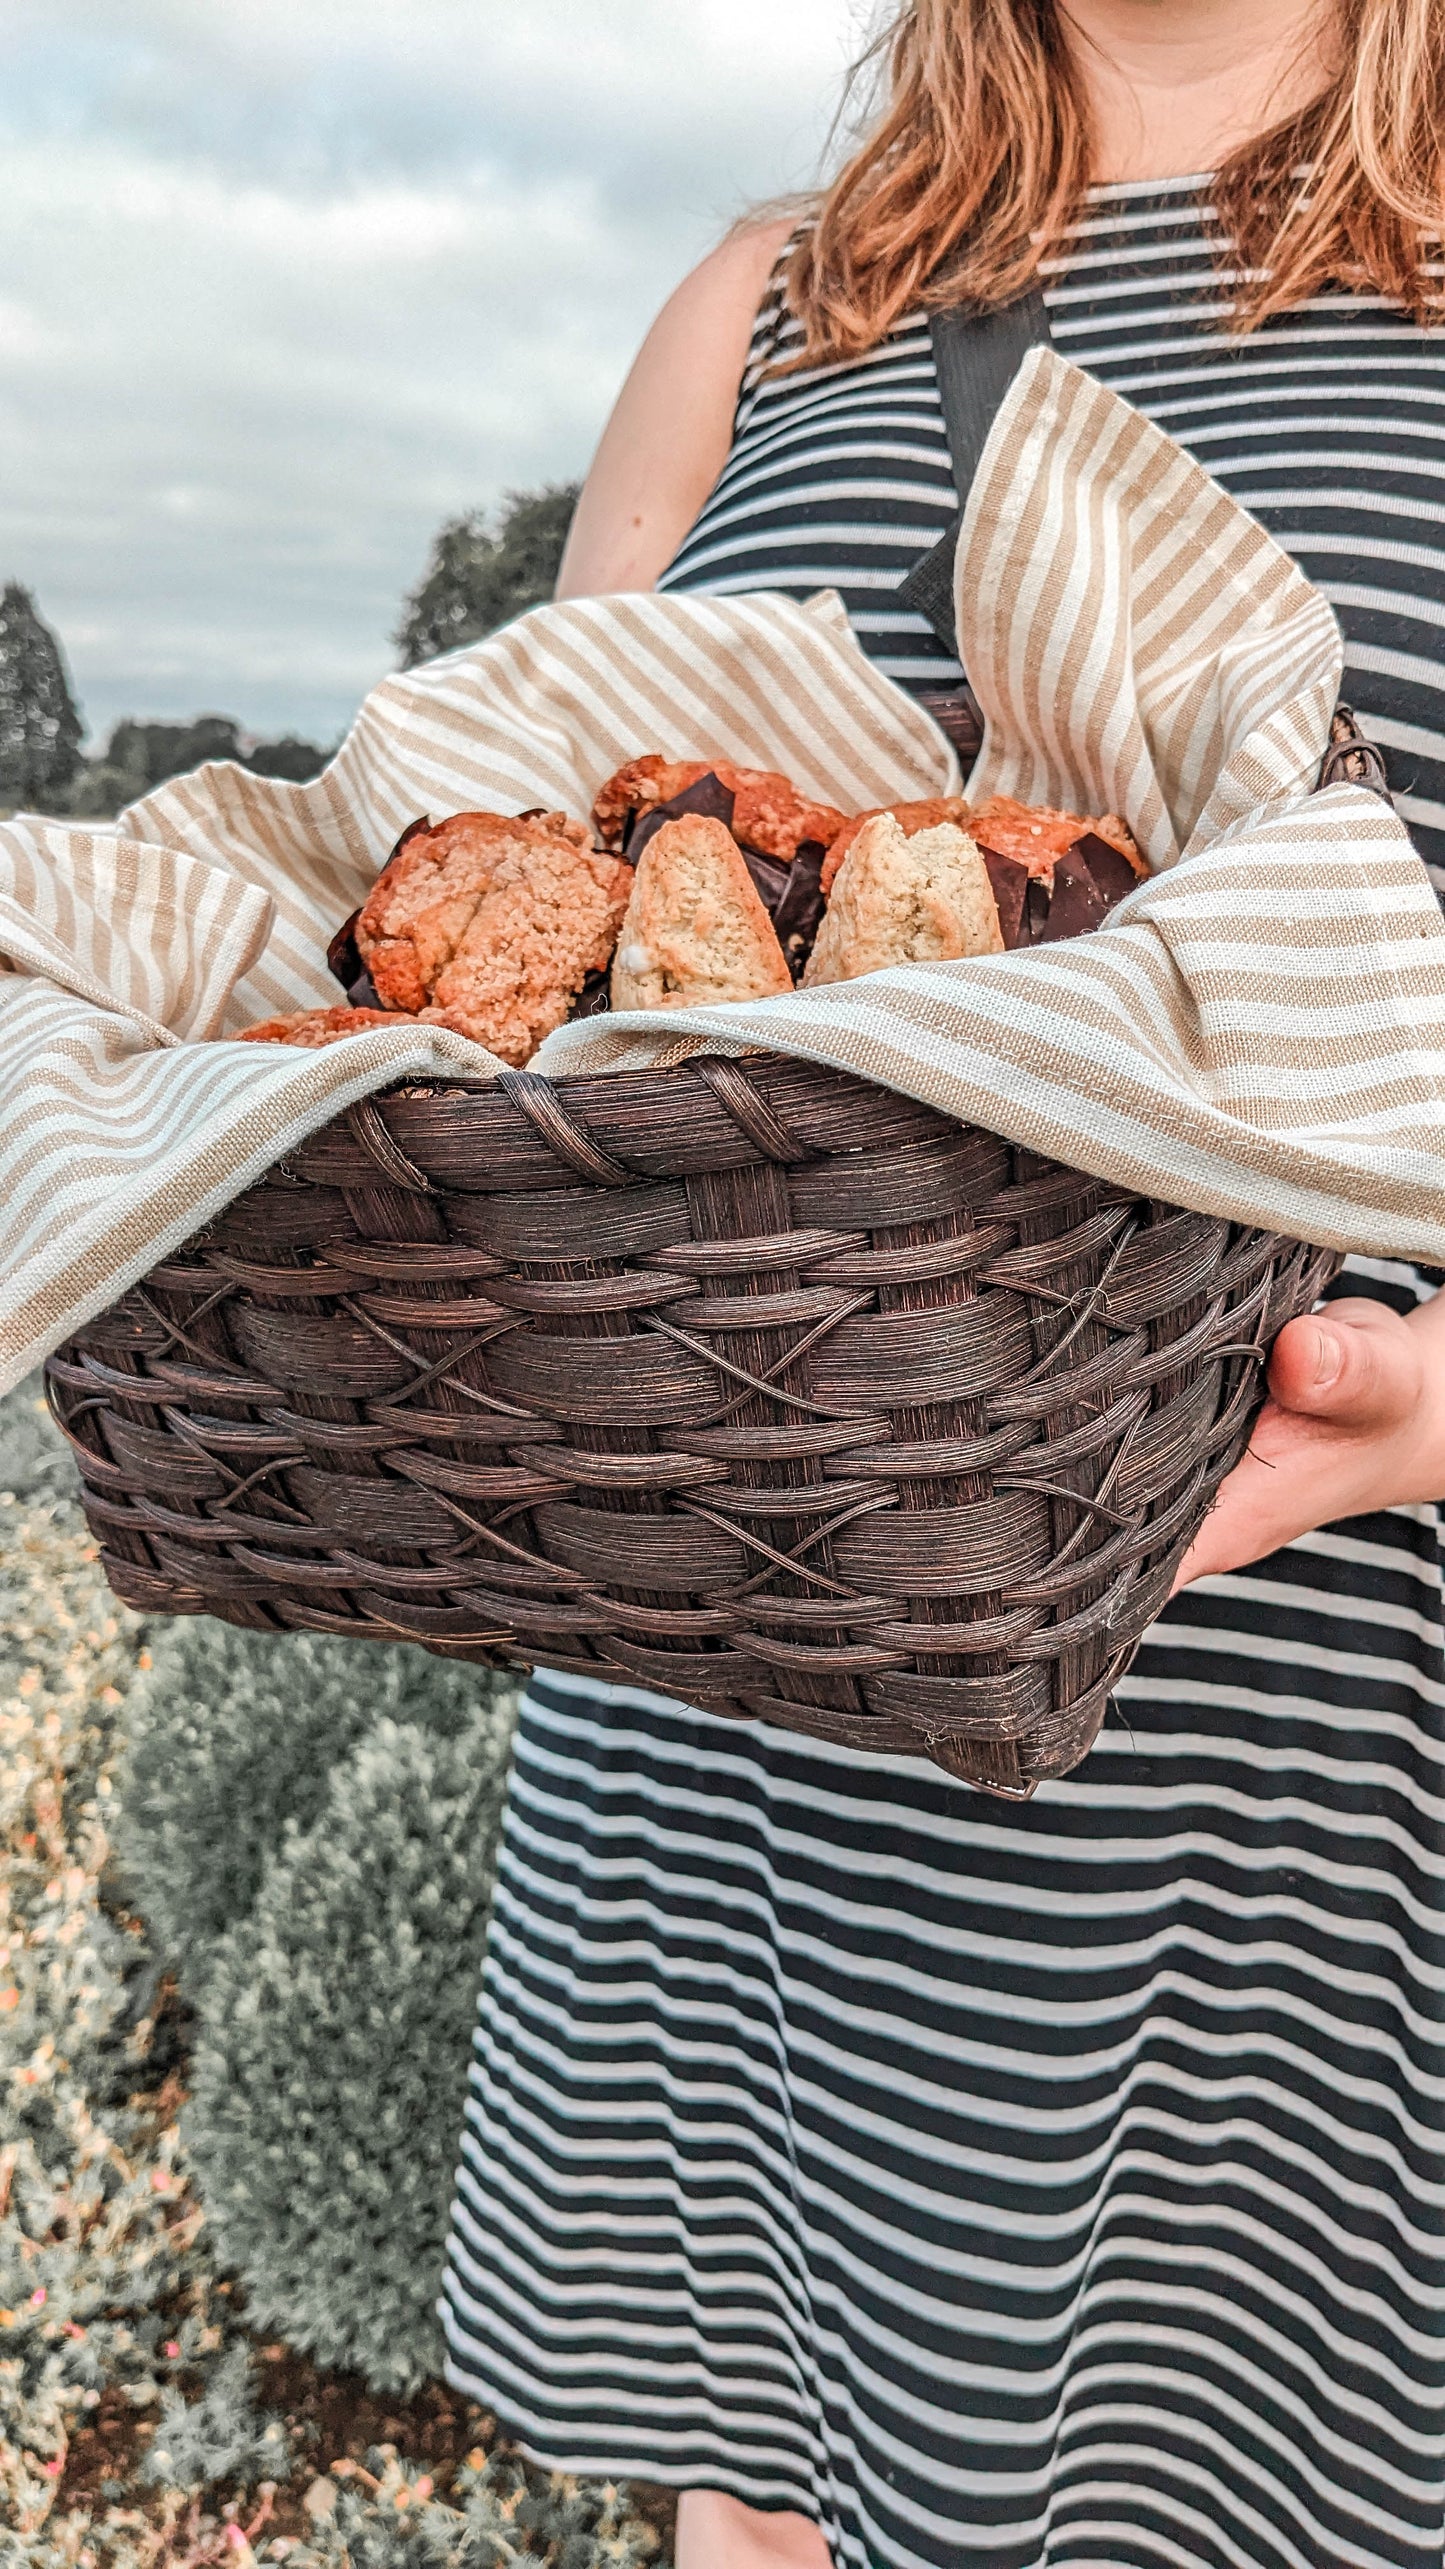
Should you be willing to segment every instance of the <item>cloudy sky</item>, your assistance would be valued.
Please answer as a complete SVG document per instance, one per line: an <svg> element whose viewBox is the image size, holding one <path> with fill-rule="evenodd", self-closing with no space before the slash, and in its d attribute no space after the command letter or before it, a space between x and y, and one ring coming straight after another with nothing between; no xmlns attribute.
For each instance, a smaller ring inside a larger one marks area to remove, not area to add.
<svg viewBox="0 0 1445 2569"><path fill-rule="evenodd" d="M868 0L3 0L0 26L0 575L30 584L63 639L94 743L116 716L229 711L249 727L333 737L391 657L389 637L439 521L508 489L581 471L640 332L673 282L747 201L804 181L817 162L845 64L871 15Z"/></svg>

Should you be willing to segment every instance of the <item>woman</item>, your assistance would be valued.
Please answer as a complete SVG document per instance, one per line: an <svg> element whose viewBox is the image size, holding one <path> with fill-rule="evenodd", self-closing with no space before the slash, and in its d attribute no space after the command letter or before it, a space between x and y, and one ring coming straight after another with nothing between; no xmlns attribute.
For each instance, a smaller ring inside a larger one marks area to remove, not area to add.
<svg viewBox="0 0 1445 2569"><path fill-rule="evenodd" d="M478 2041L447 2301L453 2372L545 2458L678 2485L681 2569L1188 2564L1188 2569L1439 2569L1445 2498L1445 2111L1441 1840L1445 1696L1436 1500L1445 1492L1445 1305L1414 1270L1354 1260L1346 1297L1280 1339L1266 1420L1188 1564L1192 1585L1155 1629L1090 1760L1021 1809L980 1800L920 1762L853 1757L649 1697L538 1673L524 1720ZM959 294L1006 302L1040 275L1058 347L1159 420L1277 533L1341 611L1353 701L1382 747L1426 860L1445 858L1445 342L1424 327L1441 268L1421 247L1445 192L1445 13L1435 0L973 0L969 0L915 0L896 24L883 120L798 238L781 222L737 233L687 281L654 328L607 431L578 513L563 589L840 587L867 650L914 687L959 674L893 593L955 509L923 304Z"/></svg>

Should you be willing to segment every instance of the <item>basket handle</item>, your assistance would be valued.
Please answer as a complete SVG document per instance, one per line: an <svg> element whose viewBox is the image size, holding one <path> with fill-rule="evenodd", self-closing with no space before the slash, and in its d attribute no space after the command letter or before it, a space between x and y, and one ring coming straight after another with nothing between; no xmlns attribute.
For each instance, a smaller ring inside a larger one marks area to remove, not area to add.
<svg viewBox="0 0 1445 2569"><path fill-rule="evenodd" d="M1330 745L1323 760L1315 791L1321 791L1339 782L1358 783L1395 808L1381 751L1363 734L1353 709L1341 701L1337 706L1330 725Z"/></svg>

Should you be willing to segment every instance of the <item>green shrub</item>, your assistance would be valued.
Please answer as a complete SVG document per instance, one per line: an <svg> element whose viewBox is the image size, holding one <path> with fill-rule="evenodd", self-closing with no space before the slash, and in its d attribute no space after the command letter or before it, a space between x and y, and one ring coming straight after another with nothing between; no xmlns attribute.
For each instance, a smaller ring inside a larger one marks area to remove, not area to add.
<svg viewBox="0 0 1445 2569"><path fill-rule="evenodd" d="M534 2561L555 2569L641 2569L659 2560L659 2536L645 2520L632 2512L625 2489L539 2470L499 2447L482 2466L459 2474L457 2495L450 2503L428 2502L416 2467L382 2447L366 2457L377 2487L365 2498L353 2487L345 2487L304 2555L305 2569L513 2569Z"/></svg>
<svg viewBox="0 0 1445 2569"><path fill-rule="evenodd" d="M135 2008L135 1986L148 1977L143 1939L102 1902L115 1728L139 1648L140 1625L106 1593L89 1540L71 1508L15 1506L0 1509L0 2528L0 2561L9 2569L51 2569L43 2534L67 2442L105 2392L142 2412L158 2403L183 2369L201 2370L216 2343L209 2272L193 2253L198 2216L170 2128L152 2110L157 2027Z"/></svg>
<svg viewBox="0 0 1445 2569"><path fill-rule="evenodd" d="M0 1400L0 1491L11 1492L27 1506L76 1497L79 1479L69 1447L49 1415L44 1396L42 1376L37 1371Z"/></svg>
<svg viewBox="0 0 1445 2569"><path fill-rule="evenodd" d="M151 1620L139 1676L127 1686L118 1790L107 1806L115 1892L146 1921L146 1938L123 1935L99 1912L91 1933L106 1945L107 2018L90 2031L87 2093L118 2111L133 2080L129 2030L153 2014L168 1964L193 2015L196 2052L188 2129L217 2254L240 2275L252 2314L322 2360L362 2370L377 2388L404 2389L440 2367L434 2316L515 1691L512 1682L409 1646L251 1633L208 1619ZM70 1463L30 1384L0 1405L0 1472L42 1489ZM0 1681L20 1685L38 1647L25 1611L0 1628ZM173 2427L187 2451L223 2432L204 2408ZM11 2043L43 2030L21 2004L5 2029ZM74 1510L61 1508L70 1542L87 1551ZM84 1794L93 1779L80 1768L70 1789ZM27 2109L43 2120L43 2087Z"/></svg>
<svg viewBox="0 0 1445 2569"><path fill-rule="evenodd" d="M381 1718L420 1725L443 1737L472 1736L481 1713L489 1735L511 1698L486 1671L440 1660L411 1645L362 1644L322 1636L257 1634L206 1618L165 1624L152 1644L152 1663L128 1706L129 1745L122 1771L116 1849L126 1880L194 2006L201 2002L209 1962L219 1941L253 1906L288 1821L309 1829L326 1801L334 1771Z"/></svg>
<svg viewBox="0 0 1445 2569"><path fill-rule="evenodd" d="M110 1897L116 1774L147 1627L108 1595L77 1509L62 1503L25 1508L0 1497L0 2569L185 2569L248 2556L239 2527L265 2519L265 2483L289 2478L306 2490L306 2532L289 2540L288 2569L500 2569L535 2560L551 2569L637 2569L657 2555L656 2538L623 2493L550 2475L498 2452L438 2501L420 2465L374 2450L365 2476L335 2456L345 2421L318 2447L306 2412L278 2420L255 2411L244 2299L217 2277L213 2238L176 2125L180 2060L174 2011L150 2012L162 1976L139 1923ZM420 1845L436 1824L435 1874L451 1901L439 1924L419 1892L415 1866L370 1861L387 1830L357 1821L355 1883L372 1882L382 1902L370 1949L398 1952L385 1920L410 1917L433 1946L465 1942L459 1844L487 1876L510 1707L487 1678L403 1652L415 1703L451 1704L429 1728L419 1710L400 1760L390 1746L366 1790L407 1769L393 1806ZM417 1999L405 2078L455 2083L440 2146L417 2133L448 2190L477 1969L480 1914L449 1988L443 1961L393 1976L393 2032ZM118 2437L114 2477L68 2490L58 2480L67 2440L82 2433L100 2403L140 2415L140 2435ZM325 2078L347 2068L332 2019L367 1940L342 1936L310 2060L317 2113ZM370 2242L359 2237L342 2320L360 2342L375 2290ZM322 2273L335 2279L353 2197L342 2180L321 2214ZM45 1454L49 1437L29 1386L0 1404L0 1456L18 1410L30 1453ZM297 1645L226 1632L216 1668L284 1661ZM365 1760L355 1743L311 1826L319 1844L322 1811L351 1793ZM478 1817L471 1842L460 1825L456 1765L466 1744ZM157 1679L175 1665L169 1649L198 1627L150 1628ZM380 2039L368 2074L392 2088L396 2045ZM450 1718L455 1762L440 1779L430 1763ZM399 2235L420 2226L405 2188L394 2204ZM392 1653L344 1652L359 1678ZM305 1836L295 1829L272 1850L290 1864ZM233 1770L238 1821L249 1781L244 1759ZM307 1979L289 2032L306 2034ZM285 2184L286 2170L261 2165L267 2185ZM435 2003L438 1973L453 2015ZM256 2561L274 2548L258 2531Z"/></svg>
<svg viewBox="0 0 1445 2569"><path fill-rule="evenodd" d="M254 2402L250 2349L239 2343L231 2347L211 2369L199 2398L187 2402L177 2389L166 2390L151 2449L142 2463L139 2478L149 2485L195 2492L220 2484L250 2486L267 2479L278 2483L291 2475L291 2451L283 2420L260 2413Z"/></svg>
<svg viewBox="0 0 1445 2569"><path fill-rule="evenodd" d="M477 1688L468 1725L376 1721L332 1770L325 1798L309 1825L287 1824L250 1913L239 1917L211 1954L197 2033L191 2106L183 2124L220 2252L243 2275L252 2317L324 2363L358 2368L376 2388L407 2389L440 2368L435 2318L508 1740L496 1701Z"/></svg>

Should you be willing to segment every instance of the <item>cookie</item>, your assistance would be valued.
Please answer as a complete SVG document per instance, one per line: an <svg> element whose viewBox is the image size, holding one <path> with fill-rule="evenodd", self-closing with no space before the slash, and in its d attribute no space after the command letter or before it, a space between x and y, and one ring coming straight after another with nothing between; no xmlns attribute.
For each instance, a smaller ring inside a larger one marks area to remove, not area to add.
<svg viewBox="0 0 1445 2569"><path fill-rule="evenodd" d="M970 819L970 806L961 797L935 797L902 803L862 813L847 822L828 848L822 867L822 891L827 895L855 838L866 822L886 809L909 836L946 822L967 829Z"/></svg>
<svg viewBox="0 0 1445 2569"><path fill-rule="evenodd" d="M1092 819L1046 807L1029 807L1007 796L994 796L975 808L968 825L978 845L1025 866L1031 875L1051 882L1055 862L1086 836L1095 835L1122 855L1140 880L1149 871L1126 824L1116 814Z"/></svg>
<svg viewBox="0 0 1445 2569"><path fill-rule="evenodd" d="M623 849L633 823L650 808L670 801L711 774L735 797L731 826L735 838L761 854L787 864L807 840L829 847L846 822L841 810L804 797L782 773L745 768L725 759L669 762L656 753L629 762L605 782L594 803L593 820L605 847Z"/></svg>
<svg viewBox="0 0 1445 2569"><path fill-rule="evenodd" d="M559 841L572 848L588 846L586 827L558 813L514 817L473 811L409 830L379 877L355 924L355 945L382 1006L415 1013L431 1002L439 976L456 953L482 899L501 866L522 849Z"/></svg>
<svg viewBox="0 0 1445 2569"><path fill-rule="evenodd" d="M834 983L903 963L952 959L1004 951L997 910L983 859L969 834L948 821L909 835L896 815L884 813L870 819L856 837L834 884L832 896L804 975L805 987Z"/></svg>
<svg viewBox="0 0 1445 2569"><path fill-rule="evenodd" d="M769 996L792 989L790 972L772 925L732 835L721 821L698 814L668 821L650 841L638 863L612 969L611 996L613 1010L671 1008Z"/></svg>
<svg viewBox="0 0 1445 2569"><path fill-rule="evenodd" d="M317 1049L376 1028L416 1022L413 1018L395 1011L338 1005L274 1016L243 1029L233 1040L276 1043L312 1049Z"/></svg>
<svg viewBox="0 0 1445 2569"><path fill-rule="evenodd" d="M563 1022L589 975L607 966L635 882L632 868L591 846L578 825L561 830L539 826L517 831L491 862L490 872L452 953L435 977L421 1022L447 1022L515 1067L524 1064L546 1035Z"/></svg>

